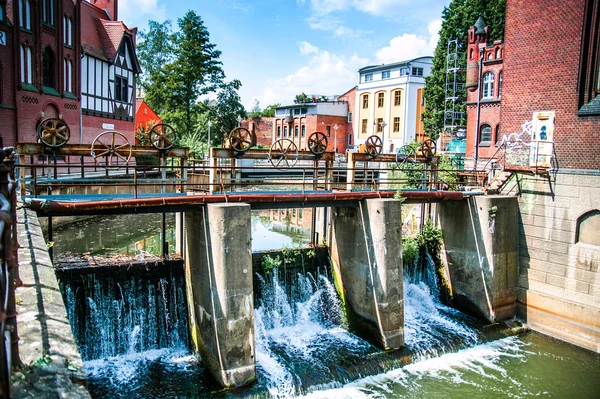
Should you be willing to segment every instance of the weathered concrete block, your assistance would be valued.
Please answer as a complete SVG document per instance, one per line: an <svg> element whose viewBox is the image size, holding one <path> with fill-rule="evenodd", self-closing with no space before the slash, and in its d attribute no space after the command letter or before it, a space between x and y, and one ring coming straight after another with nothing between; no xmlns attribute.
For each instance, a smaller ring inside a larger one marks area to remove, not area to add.
<svg viewBox="0 0 600 399"><path fill-rule="evenodd" d="M471 197L466 201L442 203L439 207L439 219L443 233L445 249L441 257L448 269L454 298L457 306L494 322L514 317L516 310L516 291L519 279L518 264L519 255L535 258L526 246L517 247L517 201L516 197L496 196ZM548 251L539 250L535 257L548 260ZM531 272L533 276L541 280L543 275Z"/></svg>
<svg viewBox="0 0 600 399"><path fill-rule="evenodd" d="M343 296L353 312L369 323L377 336L369 337L378 341L383 348L398 348L404 345L404 318L402 249L400 201L392 199L371 199L362 201L360 207L332 208L333 231L331 249L336 279L342 286Z"/></svg>
<svg viewBox="0 0 600 399"><path fill-rule="evenodd" d="M222 386L229 388L243 386L255 378L254 316L252 274L251 233L251 223L250 206L246 204L210 204L198 211L186 213L186 275L188 290L188 303L193 342L206 367Z"/></svg>

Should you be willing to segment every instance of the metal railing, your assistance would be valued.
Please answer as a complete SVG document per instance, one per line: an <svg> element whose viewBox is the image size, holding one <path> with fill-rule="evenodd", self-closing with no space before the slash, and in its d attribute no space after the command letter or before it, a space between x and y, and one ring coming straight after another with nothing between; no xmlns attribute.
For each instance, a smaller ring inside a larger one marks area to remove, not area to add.
<svg viewBox="0 0 600 399"><path fill-rule="evenodd" d="M18 349L18 342L16 318L15 287L19 279L18 275L16 217L16 197L14 167L14 149L10 148L0 149L0 334L1 338L0 353L0 397L10 397L10 382L11 368L20 364Z"/></svg>

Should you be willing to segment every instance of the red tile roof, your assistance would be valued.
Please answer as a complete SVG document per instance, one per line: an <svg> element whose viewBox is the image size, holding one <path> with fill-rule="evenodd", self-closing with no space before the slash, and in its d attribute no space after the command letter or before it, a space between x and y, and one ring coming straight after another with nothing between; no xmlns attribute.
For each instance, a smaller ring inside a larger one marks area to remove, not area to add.
<svg viewBox="0 0 600 399"><path fill-rule="evenodd" d="M114 60L125 34L135 37L136 29L129 30L122 21L111 21L105 11L85 1L81 3L82 7L81 12L81 40L83 51L99 58L110 61Z"/></svg>

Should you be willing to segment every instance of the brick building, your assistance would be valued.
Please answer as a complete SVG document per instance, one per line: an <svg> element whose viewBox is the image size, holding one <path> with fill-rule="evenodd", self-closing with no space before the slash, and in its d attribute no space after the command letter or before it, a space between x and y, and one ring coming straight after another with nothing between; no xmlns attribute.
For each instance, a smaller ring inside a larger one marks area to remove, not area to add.
<svg viewBox="0 0 600 399"><path fill-rule="evenodd" d="M518 316L526 321L531 328L593 350L600 352L600 93L600 0L565 1L561 0L507 0L505 35L502 69L504 84L500 106L500 125L503 132L521 132L526 121L534 121L529 140L543 139L551 131L554 144L554 170L547 176L530 173L515 173L501 191L518 195L519 211L518 232L504 232L508 234L519 234L519 275L517 295ZM541 122L542 129L535 128L537 122ZM492 133L490 151L495 138Z"/></svg>
<svg viewBox="0 0 600 399"><path fill-rule="evenodd" d="M133 139L134 123L133 93L135 93L135 77L140 71L135 54L135 30L130 30L117 20L117 0L94 0L90 2L79 0L6 0L0 2L0 117L4 122L0 145L12 146L19 142L37 142L37 124L44 119L53 117L63 119L70 127L70 143L90 143L98 133L104 130L121 130ZM90 82L94 82L98 92L90 93ZM98 68L93 69L88 62L91 58ZM125 79L127 83L123 85L115 76ZM89 103L90 94L94 95L95 103Z"/></svg>
<svg viewBox="0 0 600 399"><path fill-rule="evenodd" d="M293 105L283 106L276 109L276 115L273 122L272 140L288 139L294 142L300 150L307 150L309 136L316 132L324 133L328 139L328 145L326 151L337 151L340 155L346 152L348 144L348 137L349 103L339 95L325 101L318 101L298 103Z"/></svg>
<svg viewBox="0 0 600 399"><path fill-rule="evenodd" d="M485 25L484 19L480 16L475 25L470 28L468 34L467 65L467 78L466 82L467 94L467 132L466 142L467 150L466 157L475 158L475 151L478 150L477 158L487 158L492 157L501 143L500 118L500 106L502 94L503 72L503 60L504 46L501 41L497 41L490 45L488 42L489 38L489 26ZM477 141L478 146L474 146Z"/></svg>

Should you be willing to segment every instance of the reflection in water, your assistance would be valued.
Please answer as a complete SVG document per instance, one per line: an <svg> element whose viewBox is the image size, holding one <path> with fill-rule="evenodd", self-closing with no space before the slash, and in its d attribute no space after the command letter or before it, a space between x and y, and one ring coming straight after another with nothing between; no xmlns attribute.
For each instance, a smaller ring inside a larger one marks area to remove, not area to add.
<svg viewBox="0 0 600 399"><path fill-rule="evenodd" d="M53 232L53 246L55 258L59 259L81 254L103 256L122 255L136 257L161 254L161 214L145 214L143 215L121 215L79 218L73 222L56 226ZM275 210L252 211L252 250L256 252L287 247L305 247L309 243L313 209L283 209ZM166 234L170 254L178 251L175 238L175 214L171 213L166 215L167 227Z"/></svg>

